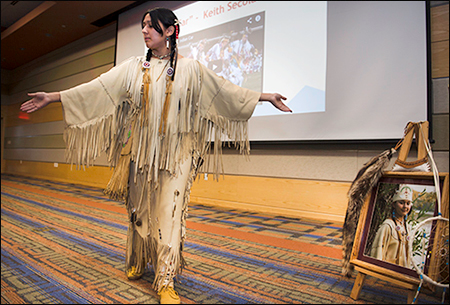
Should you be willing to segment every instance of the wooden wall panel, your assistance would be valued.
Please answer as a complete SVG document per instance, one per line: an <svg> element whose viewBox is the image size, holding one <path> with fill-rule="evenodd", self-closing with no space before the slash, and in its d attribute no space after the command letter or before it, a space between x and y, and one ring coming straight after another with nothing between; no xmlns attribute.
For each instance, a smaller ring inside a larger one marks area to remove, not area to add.
<svg viewBox="0 0 450 305"><path fill-rule="evenodd" d="M13 83L45 72L46 71L61 67L69 63L111 47L115 47L116 24L113 24L100 30L73 43L71 43L63 47L37 59L36 60L16 69L11 71L11 82Z"/></svg>
<svg viewBox="0 0 450 305"><path fill-rule="evenodd" d="M10 86L10 94L12 94L23 91L27 91L30 86L37 87L41 87L47 83L49 83L63 79L69 76L77 74L110 64L114 56L115 48L113 46L89 55L72 61L60 66L43 72L37 75L22 79Z"/></svg>
<svg viewBox="0 0 450 305"><path fill-rule="evenodd" d="M19 101L8 106L8 111L6 119L7 122L6 127L10 127L31 124L59 121L63 121L63 116L61 103L53 103L38 111L33 113L27 114L20 111L20 105L24 102L29 99L26 91L21 91L10 96L11 99ZM110 63L99 67L79 73L74 74L41 86L36 87L32 85L30 92L44 91L49 92L64 90L89 81L112 68L114 64ZM89 58L84 59L89 61Z"/></svg>
<svg viewBox="0 0 450 305"><path fill-rule="evenodd" d="M449 38L449 5L440 5L442 6L432 7L430 11L431 37L431 42L436 42L450 39Z"/></svg>
<svg viewBox="0 0 450 305"><path fill-rule="evenodd" d="M200 175L193 185L190 200L196 203L254 211L258 211L294 217L304 217L318 219L326 219L336 221L344 221L347 204L347 192L351 183L346 183L292 179L239 176L226 176L215 182L210 174L209 179L205 180Z"/></svg>
<svg viewBox="0 0 450 305"><path fill-rule="evenodd" d="M49 135L53 135L59 133L54 130L63 130L65 125L63 121L57 121L55 122L47 122L39 124L27 125L22 125L18 126L10 127L5 130L5 137L23 137L28 136Z"/></svg>
<svg viewBox="0 0 450 305"><path fill-rule="evenodd" d="M38 162L44 162L51 163L55 162L60 163L71 163L66 161L65 155L66 149L50 148L52 149L44 148L18 148L16 149L4 149L4 159L11 160L33 161ZM109 166L106 153L101 153L95 161L93 165L100 166Z"/></svg>
<svg viewBox="0 0 450 305"><path fill-rule="evenodd" d="M5 149L23 148L50 149L65 149L65 145L62 134L55 135L44 135L38 136L16 137L5 137Z"/></svg>
<svg viewBox="0 0 450 305"><path fill-rule="evenodd" d="M292 179L257 177L225 175L220 177L219 181L213 180L210 174L210 179L204 180L203 175L197 177L193 184L190 199L194 203L222 207L275 214L290 217L300 217L336 221L344 221L347 204L347 193L351 183L346 183ZM79 170L67 164L58 164L47 162L38 162L7 160L6 173L21 175L97 187L105 188L112 174L112 170L108 167L102 166L95 166Z"/></svg>
<svg viewBox="0 0 450 305"><path fill-rule="evenodd" d="M56 102L58 103L53 103L44 108L39 111L32 113L28 114L20 111L20 104L14 104L8 106L7 122L6 127L10 127L24 125L35 124L39 123L59 121L63 120L63 116L61 102Z"/></svg>
<svg viewBox="0 0 450 305"><path fill-rule="evenodd" d="M431 44L432 59L432 78L438 78L449 77L449 40L445 40L443 41L435 42Z"/></svg>
<svg viewBox="0 0 450 305"><path fill-rule="evenodd" d="M112 170L108 167L100 166L94 166L83 169L76 169L76 167L68 164L45 162L20 161L16 160L6 160L5 172L9 174L14 174L51 180L97 187L101 188L105 188L112 174Z"/></svg>
<svg viewBox="0 0 450 305"><path fill-rule="evenodd" d="M449 4L431 8L430 13L431 35L432 76L432 78L438 78L449 77Z"/></svg>

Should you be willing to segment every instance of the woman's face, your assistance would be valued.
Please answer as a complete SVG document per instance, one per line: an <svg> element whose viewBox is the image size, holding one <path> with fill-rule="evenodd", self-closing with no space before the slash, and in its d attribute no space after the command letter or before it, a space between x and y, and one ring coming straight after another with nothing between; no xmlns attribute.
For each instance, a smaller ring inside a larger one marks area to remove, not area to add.
<svg viewBox="0 0 450 305"><path fill-rule="evenodd" d="M160 24L160 25L163 30L163 35L162 35L155 30L152 25L150 17L150 14L147 14L144 19L143 22L142 27L143 25L142 31L144 38L145 43L147 47L148 48L153 50L163 52L166 47L166 39L168 32L168 30L163 27L161 23ZM157 54L160 55L162 54Z"/></svg>
<svg viewBox="0 0 450 305"><path fill-rule="evenodd" d="M411 209L411 201L407 200L399 200L394 202L395 213L396 217L401 218L399 217L404 218L405 215L406 217Z"/></svg>

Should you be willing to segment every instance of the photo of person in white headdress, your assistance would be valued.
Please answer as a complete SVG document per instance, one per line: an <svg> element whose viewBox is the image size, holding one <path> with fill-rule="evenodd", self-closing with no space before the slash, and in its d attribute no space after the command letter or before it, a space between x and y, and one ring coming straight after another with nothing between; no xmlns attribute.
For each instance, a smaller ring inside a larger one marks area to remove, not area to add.
<svg viewBox="0 0 450 305"><path fill-rule="evenodd" d="M411 250L409 240L414 237L411 236L412 230L410 225L408 224L407 219L412 210L413 192L410 186L406 185L400 185L399 189L393 197L392 200L392 211L389 217L382 223L377 232L371 250L371 257L408 268L412 268L412 263L410 257Z"/></svg>

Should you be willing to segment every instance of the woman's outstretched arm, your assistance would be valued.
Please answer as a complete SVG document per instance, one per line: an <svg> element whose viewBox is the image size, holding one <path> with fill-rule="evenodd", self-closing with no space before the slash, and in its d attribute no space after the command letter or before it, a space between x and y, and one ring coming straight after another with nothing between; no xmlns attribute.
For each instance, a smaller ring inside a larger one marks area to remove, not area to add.
<svg viewBox="0 0 450 305"><path fill-rule="evenodd" d="M29 113L36 111L44 107L53 102L60 102L60 93L58 92L53 92L49 93L43 92L39 92L35 93L28 93L28 96L32 97L31 99L23 103L20 108L21 111Z"/></svg>
<svg viewBox="0 0 450 305"><path fill-rule="evenodd" d="M282 96L281 94L275 93L261 93L261 95L259 101L268 101L272 103L274 107L275 107L281 111L286 112L292 112L292 110L283 103L282 100L286 100L286 97Z"/></svg>

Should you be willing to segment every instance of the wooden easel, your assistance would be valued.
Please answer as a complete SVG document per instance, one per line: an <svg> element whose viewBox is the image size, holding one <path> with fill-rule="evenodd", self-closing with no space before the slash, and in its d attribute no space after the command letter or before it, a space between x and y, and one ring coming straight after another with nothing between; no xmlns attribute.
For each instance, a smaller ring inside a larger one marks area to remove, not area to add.
<svg viewBox="0 0 450 305"><path fill-rule="evenodd" d="M407 289L407 303L411 304L414 298L416 292L420 283L418 279L410 277L405 275L400 279L395 278L391 275L387 275L388 272L384 271L380 273L375 270L373 270L376 266L369 264L364 265L363 262L359 261L357 262L352 262L355 266L355 270L358 271L354 285L351 292L350 297L355 300L358 299L363 285L367 275L375 277L394 284L402 288ZM397 274L394 274L395 277Z"/></svg>
<svg viewBox="0 0 450 305"><path fill-rule="evenodd" d="M425 142L428 142L429 125L428 121L416 122L418 123L409 122L406 127L406 131L398 153L398 157L395 163L407 169L412 169L425 163L428 161L427 156L427 152ZM417 160L410 162L406 161L410 151L414 136L415 136L416 140L417 150Z"/></svg>
<svg viewBox="0 0 450 305"><path fill-rule="evenodd" d="M414 167L419 166L427 162L427 152L425 142L428 142L428 137L429 125L428 121L424 121L416 123L409 122L406 127L403 141L400 142L401 146L398 154L398 158L395 163L400 166L406 169L414 169ZM367 275L370 275L392 283L402 288L407 289L407 300L408 304L412 303L420 282L415 278L410 277L406 275L400 275L397 273L388 274L389 272L385 270L377 270L377 266L356 260L352 262L358 272L350 297L356 301L358 298ZM406 161L410 151L414 136L415 136L417 148L417 160L410 162Z"/></svg>

